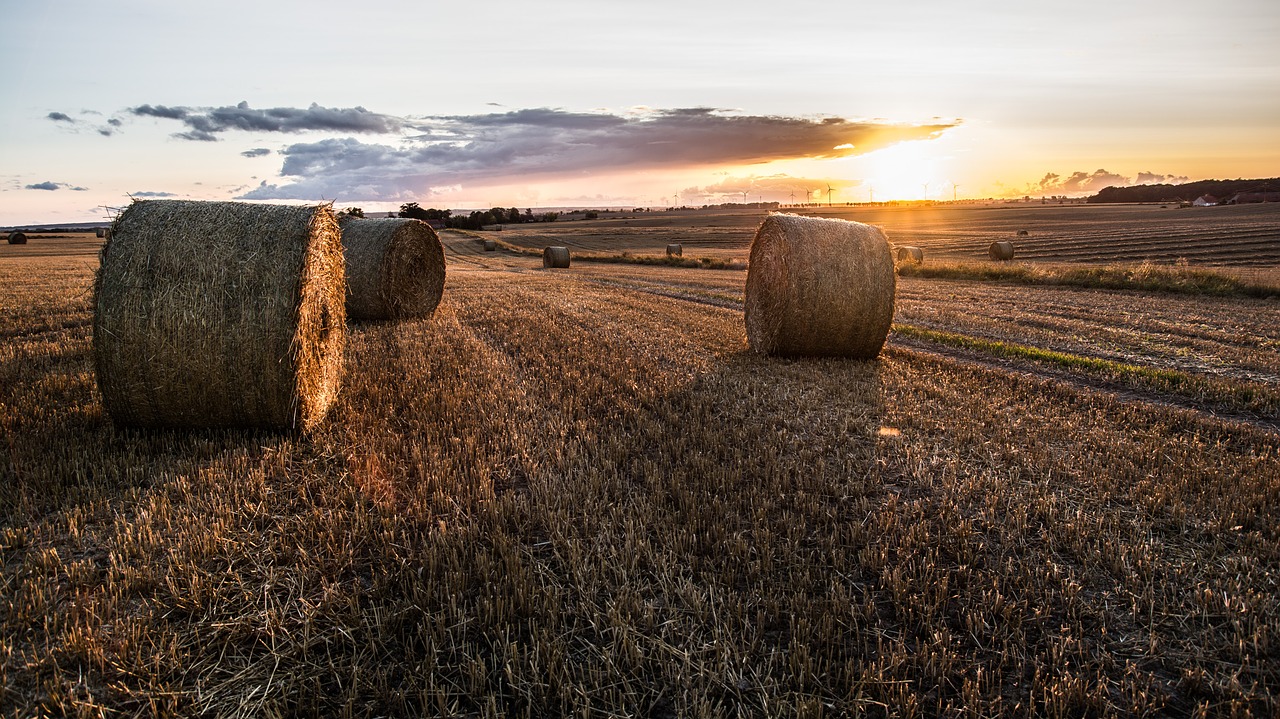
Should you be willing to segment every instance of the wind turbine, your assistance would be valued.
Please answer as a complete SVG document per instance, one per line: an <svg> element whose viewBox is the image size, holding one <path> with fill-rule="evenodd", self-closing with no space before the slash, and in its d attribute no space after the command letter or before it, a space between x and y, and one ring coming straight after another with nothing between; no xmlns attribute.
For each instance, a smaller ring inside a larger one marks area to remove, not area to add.
<svg viewBox="0 0 1280 719"><path fill-rule="evenodd" d="M923 200L927 200L927 195L928 187L930 183L927 182L923 183L923 189L924 187L922 198Z"/></svg>
<svg viewBox="0 0 1280 719"><path fill-rule="evenodd" d="M953 186L953 202L955 202L957 197L957 194L958 184L952 182Z"/></svg>
<svg viewBox="0 0 1280 719"><path fill-rule="evenodd" d="M744 191L742 192L743 196L743 203L745 206L748 202L748 191Z"/></svg>
<svg viewBox="0 0 1280 719"><path fill-rule="evenodd" d="M790 204L793 205L795 204L794 199L795 201L795 194L793 190L790 194Z"/></svg>
<svg viewBox="0 0 1280 719"><path fill-rule="evenodd" d="M829 183L827 187L828 191L828 206L831 207L832 203L832 199L833 189Z"/></svg>

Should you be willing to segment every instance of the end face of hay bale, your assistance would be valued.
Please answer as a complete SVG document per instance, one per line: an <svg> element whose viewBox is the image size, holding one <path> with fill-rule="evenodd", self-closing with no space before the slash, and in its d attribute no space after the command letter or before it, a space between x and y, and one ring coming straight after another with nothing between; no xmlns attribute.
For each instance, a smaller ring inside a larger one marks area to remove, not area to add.
<svg viewBox="0 0 1280 719"><path fill-rule="evenodd" d="M8 244L14 245L19 244L27 244L27 235L20 231L14 231L9 233L7 240Z"/></svg>
<svg viewBox="0 0 1280 719"><path fill-rule="evenodd" d="M899 246L897 249L897 258L899 263L923 264L923 252L921 248L912 246Z"/></svg>
<svg viewBox="0 0 1280 719"><path fill-rule="evenodd" d="M98 238L106 238L106 228L97 228L95 231L95 236Z"/></svg>
<svg viewBox="0 0 1280 719"><path fill-rule="evenodd" d="M997 261L1008 261L1013 259L1015 249L1013 243L1006 241L999 241L991 243L988 252L990 260Z"/></svg>
<svg viewBox="0 0 1280 719"><path fill-rule="evenodd" d="M486 252L492 252L497 250L497 244L496 240L488 239L483 241L483 250Z"/></svg>
<svg viewBox="0 0 1280 719"><path fill-rule="evenodd" d="M550 246L543 249L543 268L570 268L570 253L567 247L561 246Z"/></svg>
<svg viewBox="0 0 1280 719"><path fill-rule="evenodd" d="M676 243L666 245L666 255L669 257L682 257L682 245L677 243Z"/></svg>
<svg viewBox="0 0 1280 719"><path fill-rule="evenodd" d="M407 218L352 218L342 221L341 228L347 278L346 316L359 320L385 320L429 317L440 303L445 282L445 263L443 249L437 234L426 222Z"/></svg>
<svg viewBox="0 0 1280 719"><path fill-rule="evenodd" d="M102 251L100 268L95 282L93 348L96 375L106 411L118 425L144 427L215 427L312 428L321 421L339 392L345 342L344 269L338 224L329 206L272 206L230 202L138 201L119 216Z"/></svg>
<svg viewBox="0 0 1280 719"><path fill-rule="evenodd" d="M788 356L832 356L867 359L875 357L882 348L892 322L896 282L893 260L885 234L877 227L848 221L777 214L768 216L757 230L751 249L746 287L745 320L750 347L759 353Z"/></svg>

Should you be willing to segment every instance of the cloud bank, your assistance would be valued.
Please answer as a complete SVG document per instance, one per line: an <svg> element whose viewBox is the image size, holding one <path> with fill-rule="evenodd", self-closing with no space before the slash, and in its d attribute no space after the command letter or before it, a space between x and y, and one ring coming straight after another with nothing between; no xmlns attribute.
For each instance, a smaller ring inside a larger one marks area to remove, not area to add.
<svg viewBox="0 0 1280 719"><path fill-rule="evenodd" d="M896 124L845 119L739 115L708 108L655 110L633 113L581 113L544 108L479 115L429 117L412 120L377 115L381 120L364 125L369 132L413 131L389 143L368 143L348 136L286 146L280 176L290 182L277 184L263 183L240 199L307 199L343 197L354 199L391 201L430 196L430 188L466 184L505 184L531 177L566 178L642 170L754 164L787 159L844 157L869 152L898 142L935 138L960 121L939 121L929 124ZM181 108L142 106L153 116L171 116L204 133Z"/></svg>
<svg viewBox="0 0 1280 719"><path fill-rule="evenodd" d="M1065 177L1055 173L1047 173L1039 182L1028 185L1027 194L1056 195L1070 195L1093 194L1109 186L1125 187L1135 185L1168 183L1177 184L1188 182L1190 177L1146 172L1139 172L1135 179L1100 168L1091 173L1077 171Z"/></svg>

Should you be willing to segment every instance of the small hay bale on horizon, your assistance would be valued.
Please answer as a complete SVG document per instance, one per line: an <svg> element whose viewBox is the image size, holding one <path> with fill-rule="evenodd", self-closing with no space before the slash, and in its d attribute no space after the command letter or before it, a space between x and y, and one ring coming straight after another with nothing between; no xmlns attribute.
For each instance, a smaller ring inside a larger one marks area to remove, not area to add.
<svg viewBox="0 0 1280 719"><path fill-rule="evenodd" d="M682 244L677 243L666 244L666 255L669 257L682 257Z"/></svg>
<svg viewBox="0 0 1280 719"><path fill-rule="evenodd" d="M345 279L339 227L330 206L278 206L228 202L137 200L114 221L94 284L93 359L105 411L118 426L153 428L256 427L270 429L314 428L323 418L339 393L345 345Z"/></svg>
<svg viewBox="0 0 1280 719"><path fill-rule="evenodd" d="M887 239L881 228L856 222L773 213L758 228L751 247L746 288L744 317L750 346L757 353L787 356L829 356L868 359L876 357L883 346L892 322L897 277Z"/></svg>
<svg viewBox="0 0 1280 719"><path fill-rule="evenodd" d="M1017 236L1028 236L1029 234L1028 230L1023 229L1016 232Z"/></svg>
<svg viewBox="0 0 1280 719"><path fill-rule="evenodd" d="M491 239L487 239L483 241L483 250L486 252L494 252L497 248L497 244L496 240Z"/></svg>
<svg viewBox="0 0 1280 719"><path fill-rule="evenodd" d="M14 245L21 244L27 244L28 238L24 232L18 231L13 231L8 234L7 240L8 244Z"/></svg>
<svg viewBox="0 0 1280 719"><path fill-rule="evenodd" d="M1011 242L1005 241L998 241L991 243L988 249L989 258L993 261L1009 261L1013 259L1015 252L1015 247Z"/></svg>
<svg viewBox="0 0 1280 719"><path fill-rule="evenodd" d="M106 228L97 228L95 231L95 237L100 239L106 237Z"/></svg>
<svg viewBox="0 0 1280 719"><path fill-rule="evenodd" d="M570 268L571 257L568 248L563 246L550 246L543 249L543 268Z"/></svg>
<svg viewBox="0 0 1280 719"><path fill-rule="evenodd" d="M923 249L913 246L898 246L896 251L897 253L897 259L899 263L904 263L923 264Z"/></svg>
<svg viewBox="0 0 1280 719"><path fill-rule="evenodd" d="M424 221L406 218L368 218L348 217L340 222L347 280L346 311L349 318L359 320L386 320L429 317L440 303L445 282L445 263L443 249L436 232Z"/></svg>

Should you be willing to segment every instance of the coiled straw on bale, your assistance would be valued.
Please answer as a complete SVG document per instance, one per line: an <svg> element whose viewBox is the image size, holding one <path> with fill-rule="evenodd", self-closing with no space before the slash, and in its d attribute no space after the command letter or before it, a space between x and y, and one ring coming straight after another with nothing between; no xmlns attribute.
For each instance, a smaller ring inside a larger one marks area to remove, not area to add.
<svg viewBox="0 0 1280 719"><path fill-rule="evenodd" d="M7 239L8 244L27 244L27 235L24 233L19 231L9 232Z"/></svg>
<svg viewBox="0 0 1280 719"><path fill-rule="evenodd" d="M995 241L989 247L988 253L990 259L994 261L1008 261L1013 259L1014 255L1014 246L1011 242L1005 241Z"/></svg>
<svg viewBox="0 0 1280 719"><path fill-rule="evenodd" d="M341 221L342 240L346 265L347 287L346 311L349 318L363 320L401 319L430 316L440 302L445 280L445 262L442 246L435 231L426 223L416 219L396 218L363 219L351 218Z"/></svg>
<svg viewBox="0 0 1280 719"><path fill-rule="evenodd" d="M912 246L899 246L897 249L897 258L899 263L906 263L923 264L923 252L921 248Z"/></svg>
<svg viewBox="0 0 1280 719"><path fill-rule="evenodd" d="M757 230L750 253L745 302L745 323L751 349L764 354L806 356L875 357L883 346L892 321L896 283L893 261L885 235L878 227L847 221L778 214L768 216Z"/></svg>
<svg viewBox="0 0 1280 719"><path fill-rule="evenodd" d="M677 243L678 244L668 244L666 247L666 255L669 257L682 257L682 245Z"/></svg>
<svg viewBox="0 0 1280 719"><path fill-rule="evenodd" d="M486 252L491 252L496 251L497 247L497 240L487 239L483 241L483 250Z"/></svg>
<svg viewBox="0 0 1280 719"><path fill-rule="evenodd" d="M227 202L136 201L119 216L103 249L95 285L93 347L97 379L106 412L121 426L312 428L322 419L339 391L345 343L344 265L338 224L330 206L269 206Z"/></svg>
<svg viewBox="0 0 1280 719"><path fill-rule="evenodd" d="M561 246L550 246L543 249L543 268L570 268L570 253L567 247Z"/></svg>

